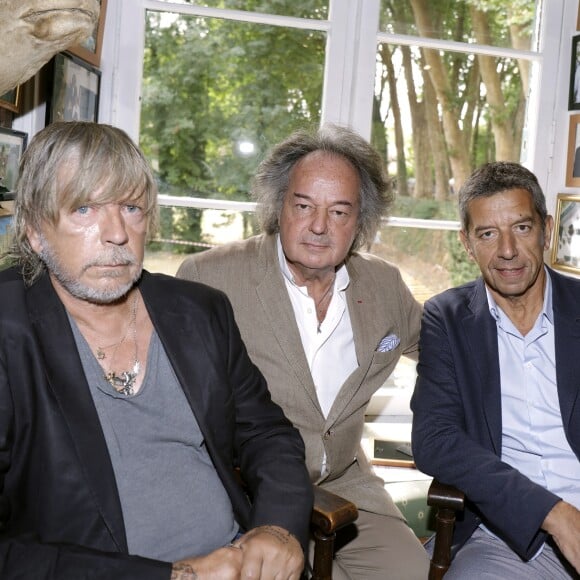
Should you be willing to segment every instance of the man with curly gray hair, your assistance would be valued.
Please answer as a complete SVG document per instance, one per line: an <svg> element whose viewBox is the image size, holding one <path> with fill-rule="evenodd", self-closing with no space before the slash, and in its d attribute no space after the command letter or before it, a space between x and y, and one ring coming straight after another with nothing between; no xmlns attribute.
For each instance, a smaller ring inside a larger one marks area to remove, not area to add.
<svg viewBox="0 0 580 580"><path fill-rule="evenodd" d="M357 251L371 244L393 197L381 158L368 142L350 129L328 125L313 133L298 131L273 148L256 172L253 188L263 234L188 257L179 269L178 276L203 282L225 291L233 304L235 316L251 358L266 377L272 396L299 430L305 443L307 465L312 482L355 503L360 511L358 521L338 532L333 579L426 579L429 562L425 552L385 490L383 481L374 475L360 446L364 422L364 413L371 396L388 379L401 355L416 354L421 308L404 283L397 268L379 258Z"/></svg>

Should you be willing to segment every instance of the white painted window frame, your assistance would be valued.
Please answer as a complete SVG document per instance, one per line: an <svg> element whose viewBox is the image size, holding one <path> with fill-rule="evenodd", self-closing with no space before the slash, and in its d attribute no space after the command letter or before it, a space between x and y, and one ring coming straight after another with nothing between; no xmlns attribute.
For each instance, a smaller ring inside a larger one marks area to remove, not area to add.
<svg viewBox="0 0 580 580"><path fill-rule="evenodd" d="M536 173L552 205L555 195L546 190L554 173L553 162L554 146L563 143L566 119L562 112L562 102L567 94L570 61L566 53L570 40L570 21L576 22L577 0L543 0L540 10L541 35L537 52L519 51L437 40L383 33L378 31L380 0L330 0L328 20L315 20L211 8L153 0L109 0L101 61L101 82L99 120L122 128L137 141L139 137L140 100L145 28L145 13L146 9L173 10L181 13L223 17L243 21L324 31L328 34L322 101L322 120L349 125L366 138L370 138L373 93L375 77L375 58L378 41L396 44L420 44L444 50L470 51L494 56L523 57L532 60L532 78L522 161ZM44 126L45 108L40 102L33 111L18 118L14 124L15 129L26 131L31 136ZM393 225L417 226L417 220L392 219ZM174 200L160 195L160 204L174 206ZM192 198L180 198L181 203L199 204ZM561 162L555 172L558 177L563 177ZM451 229L456 229L457 223L449 222ZM208 199L205 207L212 207Z"/></svg>

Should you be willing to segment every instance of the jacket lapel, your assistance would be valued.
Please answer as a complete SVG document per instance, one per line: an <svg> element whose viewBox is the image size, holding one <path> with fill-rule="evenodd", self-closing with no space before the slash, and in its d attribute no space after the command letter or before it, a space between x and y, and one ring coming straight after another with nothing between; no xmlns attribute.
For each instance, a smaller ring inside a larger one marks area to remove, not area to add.
<svg viewBox="0 0 580 580"><path fill-rule="evenodd" d="M382 334L383 317L375 315L379 311L389 310L389 306L384 303L384 295L379 288L375 287L370 277L362 283L356 267L351 262L347 262L347 268L349 275L349 285L346 291L347 302L354 340L357 359L359 366L347 379L342 386L330 411L327 420L327 427L336 422L347 408L352 399L358 392L373 360L373 355L378 345L373 342L375 337Z"/></svg>
<svg viewBox="0 0 580 580"><path fill-rule="evenodd" d="M263 278L256 288L256 294L262 309L269 322L274 333L281 353L285 356L313 405L322 413L306 357L303 349L300 335L292 307L278 261L276 241L276 236L265 236L264 241L260 248L259 261L263 268Z"/></svg>
<svg viewBox="0 0 580 580"><path fill-rule="evenodd" d="M89 390L65 309L57 296L46 273L38 282L31 286L27 292L27 302L32 324L36 332L41 351L44 355L48 384L52 390L70 430L72 443L87 479L87 485L92 489L96 502L95 510L99 511L119 551L126 552L127 546L123 518L113 470L106 444L97 413Z"/></svg>
<svg viewBox="0 0 580 580"><path fill-rule="evenodd" d="M472 393L480 399L482 409L486 419L490 437L496 453L501 453L501 389L499 365L496 322L490 314L483 279L479 278L475 284L473 294L468 306L469 310L463 319L463 339L470 353L466 356L466 360L473 368L470 381Z"/></svg>
<svg viewBox="0 0 580 580"><path fill-rule="evenodd" d="M579 384L580 370L580 358L578 354L578 346L580 342L580 315L578 303L578 283L567 279L549 270L552 281L555 340L556 370L559 401L564 427L575 453L580 457L580 448L577 443L580 439L580 406L579 402L580 390Z"/></svg>
<svg viewBox="0 0 580 580"><path fill-rule="evenodd" d="M208 385L215 381L212 364L202 364L208 355L204 339L197 324L195 315L184 315L191 310L174 298L170 301L151 284L152 279L148 272L144 272L139 287L151 319L179 382L183 389L202 432L207 439L213 440L211 433L215 425L208 417L211 389Z"/></svg>

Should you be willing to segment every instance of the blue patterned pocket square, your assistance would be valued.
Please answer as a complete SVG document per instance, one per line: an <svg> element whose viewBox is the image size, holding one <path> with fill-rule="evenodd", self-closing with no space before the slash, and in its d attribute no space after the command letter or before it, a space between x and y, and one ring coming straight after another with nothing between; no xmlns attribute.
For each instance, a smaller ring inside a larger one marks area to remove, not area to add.
<svg viewBox="0 0 580 580"><path fill-rule="evenodd" d="M391 334L392 335L385 336L379 343L377 347L377 352L387 352L393 350L400 344L400 340L398 336Z"/></svg>

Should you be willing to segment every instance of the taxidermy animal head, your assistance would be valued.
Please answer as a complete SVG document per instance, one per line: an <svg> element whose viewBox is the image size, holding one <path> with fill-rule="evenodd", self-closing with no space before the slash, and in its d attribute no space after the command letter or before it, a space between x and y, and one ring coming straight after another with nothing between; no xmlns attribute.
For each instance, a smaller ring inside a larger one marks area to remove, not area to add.
<svg viewBox="0 0 580 580"><path fill-rule="evenodd" d="M83 41L92 34L98 21L100 6L99 0L0 0L0 37L4 43L0 55L0 95L14 88L31 77L57 53Z"/></svg>

